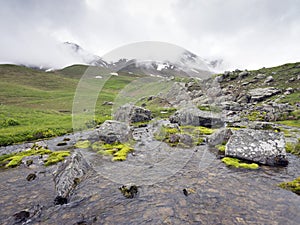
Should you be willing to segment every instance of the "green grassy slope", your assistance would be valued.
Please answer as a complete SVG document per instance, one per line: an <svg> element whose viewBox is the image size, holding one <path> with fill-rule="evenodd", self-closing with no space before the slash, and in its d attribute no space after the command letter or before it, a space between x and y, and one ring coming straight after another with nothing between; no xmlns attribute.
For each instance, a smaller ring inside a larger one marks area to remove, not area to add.
<svg viewBox="0 0 300 225"><path fill-rule="evenodd" d="M81 77L88 67L83 65L77 65L71 66L59 71L49 72L45 72L15 65L0 65L0 145L7 145L20 142L34 140L41 138L45 138L72 132L72 110L73 100L77 85ZM107 81L99 95L98 102L96 108L96 121L101 122L106 119L110 118L111 106L102 106L103 101L113 101L118 92L127 84L134 80L135 76L124 75L117 77L113 76ZM98 75L111 72L105 69L97 68L93 70L93 76Z"/></svg>
<svg viewBox="0 0 300 225"><path fill-rule="evenodd" d="M300 74L300 62L295 63L290 63L282 65L276 67L266 68L262 68L258 70L253 70L249 71L250 75L240 80L237 75L241 72L233 72L231 76L231 80L221 83L221 86L225 86L232 85L236 88L240 88L241 90L267 87L272 86L278 88L283 92L290 87L295 90L300 87L300 80L297 80L297 78ZM280 102L285 103L289 103L293 105L300 101L300 91L296 91L291 94L284 97ZM264 79L254 79L258 74L262 74L266 77L271 76L275 79L273 82L266 84L264 83ZM245 86L242 84L249 81L249 84ZM289 80L294 79L296 80Z"/></svg>
<svg viewBox="0 0 300 225"><path fill-rule="evenodd" d="M70 66L58 71L49 72L45 72L15 65L0 65L0 146L59 135L72 131L72 109L74 96L78 84L83 74L88 74L86 84L92 87L101 84L101 79L95 79L96 76L110 73L110 70L98 67L90 67L83 65L76 65ZM222 82L220 86L233 84L236 88L247 89L268 86L274 86L284 91L287 87L291 87L295 89L299 88L300 82L299 80L288 81L300 75L300 63L292 63L276 67L250 71L250 75L240 81L237 77L239 72L234 73L235 78L226 82ZM89 116L86 122L92 126L105 120L110 118L112 105L103 105L104 101L112 102L121 90L128 84L141 76L123 73L118 76L111 76L109 80L105 83L99 94L95 110L96 115L92 122ZM294 105L300 100L299 90L279 100L282 102L288 102ZM253 82L254 78L259 74L272 75L275 81L270 84L264 84L263 79ZM250 82L247 86L242 85L245 82Z"/></svg>

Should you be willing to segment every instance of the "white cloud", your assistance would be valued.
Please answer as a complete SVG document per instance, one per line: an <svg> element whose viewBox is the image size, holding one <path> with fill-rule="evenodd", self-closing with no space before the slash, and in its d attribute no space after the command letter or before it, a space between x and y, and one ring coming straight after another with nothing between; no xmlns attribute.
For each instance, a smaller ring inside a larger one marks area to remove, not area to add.
<svg viewBox="0 0 300 225"><path fill-rule="evenodd" d="M287 62L300 61L300 47L298 43L300 36L300 2L296 0L250 0L246 1L236 0L169 0L163 1L155 0L151 1L129 0L48 0L43 1L33 0L23 1L17 0L0 1L0 27L2 31L0 43L0 62L35 63L63 66L72 62L74 58L58 49L59 42L72 41L77 43L89 51L102 55L116 48L126 44L142 41L162 41L178 45L191 51L204 58L223 58L230 68L256 68L281 64Z"/></svg>

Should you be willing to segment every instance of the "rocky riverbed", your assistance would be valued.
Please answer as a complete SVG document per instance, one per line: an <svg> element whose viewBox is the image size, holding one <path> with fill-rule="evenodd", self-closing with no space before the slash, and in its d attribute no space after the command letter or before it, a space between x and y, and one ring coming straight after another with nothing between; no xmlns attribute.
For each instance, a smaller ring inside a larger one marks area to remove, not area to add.
<svg viewBox="0 0 300 225"><path fill-rule="evenodd" d="M291 180L300 175L300 158L287 153L289 165L285 167L260 166L259 170L252 170L229 168L221 161L215 151L206 145L195 146L191 148L171 147L164 143L154 140L149 134L136 143L136 150L133 154L129 154L126 161L118 162L113 162L89 149L73 149L73 145L79 140L89 139L95 135L96 130L57 138L37 143L41 145L47 145L50 149L57 150L71 148L72 155L78 155L77 163L87 166L82 171L61 175L60 179L64 179L68 176L77 176L78 181L69 191L66 204L54 204L55 198L60 194L59 189L63 185L58 183L57 175L71 169L72 157L57 165L46 167L35 164L29 166L21 165L16 168L0 170L1 197L0 202L1 209L0 218L1 224L250 224L300 224L300 199L298 195L278 187L278 183ZM123 195L119 188L125 185L129 188L134 185L138 191L129 198ZM2 147L1 152L21 149L30 144ZM29 174L36 174L36 178L30 181L26 179ZM64 140L68 140L65 146L56 146Z"/></svg>

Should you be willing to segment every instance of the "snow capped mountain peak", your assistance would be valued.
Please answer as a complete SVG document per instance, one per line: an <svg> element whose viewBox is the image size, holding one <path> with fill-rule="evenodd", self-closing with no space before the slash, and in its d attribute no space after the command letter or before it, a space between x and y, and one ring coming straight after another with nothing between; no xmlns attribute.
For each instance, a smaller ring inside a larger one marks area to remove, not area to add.
<svg viewBox="0 0 300 225"><path fill-rule="evenodd" d="M222 64L222 60L217 60L211 61L200 58L195 54L178 46L167 43L157 42L145 42L133 44L122 47L115 52L113 51L104 56L106 59L110 61L109 63L102 58L86 50L76 43L66 41L53 47L57 53L57 57L49 58L47 62L33 63L23 63L23 65L49 71L61 68L75 64L82 64L94 66L98 66L108 68L116 72L122 71L126 72L149 75L149 74L163 76L194 76L198 77L210 75ZM110 59L105 57L111 53L115 57Z"/></svg>
<svg viewBox="0 0 300 225"><path fill-rule="evenodd" d="M71 42L63 42L63 44L74 51L74 52L83 51L83 50L78 44Z"/></svg>
<svg viewBox="0 0 300 225"><path fill-rule="evenodd" d="M102 58L85 50L82 47L75 43L69 42L64 42L63 44L63 48L69 52L75 58L80 62L84 64L86 64L96 66L100 66L107 67L108 65L108 63L101 59Z"/></svg>

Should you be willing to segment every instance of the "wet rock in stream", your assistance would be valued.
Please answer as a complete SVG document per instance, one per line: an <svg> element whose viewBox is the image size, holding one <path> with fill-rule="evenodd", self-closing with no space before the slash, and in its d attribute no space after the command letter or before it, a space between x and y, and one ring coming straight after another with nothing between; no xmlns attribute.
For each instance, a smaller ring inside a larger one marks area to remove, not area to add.
<svg viewBox="0 0 300 225"><path fill-rule="evenodd" d="M24 222L29 218L30 214L28 211L21 211L13 215L16 223Z"/></svg>
<svg viewBox="0 0 300 225"><path fill-rule="evenodd" d="M90 166L85 160L81 153L77 151L65 162L59 166L59 167L55 173L54 180L57 194L62 197L66 199L84 177L91 168L90 167Z"/></svg>
<svg viewBox="0 0 300 225"><path fill-rule="evenodd" d="M124 185L119 188L119 189L123 195L124 197L129 198L133 198L137 196L138 192L138 187L135 185L133 185L128 188L128 187Z"/></svg>
<svg viewBox="0 0 300 225"><path fill-rule="evenodd" d="M35 175L37 174L32 173L30 174L26 177L27 182L28 181L32 181L35 180L37 176Z"/></svg>
<svg viewBox="0 0 300 225"><path fill-rule="evenodd" d="M68 203L68 199L64 197L60 196L57 196L54 200L54 205L60 205L67 204Z"/></svg>

